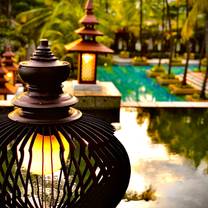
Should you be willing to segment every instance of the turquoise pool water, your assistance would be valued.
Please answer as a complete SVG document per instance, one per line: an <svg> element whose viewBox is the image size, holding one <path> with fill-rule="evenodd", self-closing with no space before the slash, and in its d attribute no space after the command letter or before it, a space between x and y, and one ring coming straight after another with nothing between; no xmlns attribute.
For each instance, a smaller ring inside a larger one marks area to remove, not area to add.
<svg viewBox="0 0 208 208"><path fill-rule="evenodd" d="M98 68L97 75L97 79L101 81L112 81L122 94L122 101L178 101L184 101L183 97L174 96L170 94L168 88L162 87L153 79L146 76L146 71L150 69L153 66L132 66L130 65L124 66L115 65L111 67L107 67L99 66ZM184 67L172 67L172 72L176 74L183 73ZM196 68L193 65L191 68L192 69Z"/></svg>

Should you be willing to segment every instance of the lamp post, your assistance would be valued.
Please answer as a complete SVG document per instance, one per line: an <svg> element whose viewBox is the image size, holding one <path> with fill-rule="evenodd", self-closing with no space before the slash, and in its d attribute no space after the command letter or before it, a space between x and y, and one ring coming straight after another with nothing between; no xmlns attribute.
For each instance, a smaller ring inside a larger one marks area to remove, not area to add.
<svg viewBox="0 0 208 208"><path fill-rule="evenodd" d="M85 16L79 22L85 26L81 28L75 31L75 32L81 36L81 39L75 41L67 45L66 46L66 50L69 52L77 52L79 53L78 62L78 83L83 84L95 84L96 82L96 76L97 58L97 54L101 53L102 54L113 53L113 50L100 43L97 42L96 39L97 36L101 36L104 34L99 31L95 29L95 25L99 24L99 23L93 13L93 2L92 0L88 0L85 7Z"/></svg>
<svg viewBox="0 0 208 208"><path fill-rule="evenodd" d="M42 40L30 61L25 61L20 63L19 73L24 82L28 83L28 92L22 94L12 102L17 108L8 115L8 119L0 122L0 202L1 208L16 207L46 208L53 207L91 208L95 207L104 208L111 208L116 207L124 194L129 182L130 172L130 165L128 156L124 148L118 140L113 135L114 129L111 125L93 116L84 114L72 107L78 100L74 97L67 94L63 94L61 83L66 80L69 74L69 66L68 62L63 62L56 59L51 52L47 40Z"/></svg>

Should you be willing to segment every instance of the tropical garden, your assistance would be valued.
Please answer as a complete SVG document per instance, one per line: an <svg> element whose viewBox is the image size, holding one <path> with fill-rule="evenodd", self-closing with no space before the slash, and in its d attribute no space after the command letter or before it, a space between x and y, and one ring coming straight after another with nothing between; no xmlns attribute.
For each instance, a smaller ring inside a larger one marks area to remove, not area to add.
<svg viewBox="0 0 208 208"><path fill-rule="evenodd" d="M134 64L146 64L148 58L158 58L158 64L150 71L160 75L156 78L162 83L175 84L174 79L175 78L171 71L172 65L181 64L182 58L185 59L184 74L181 83L176 82L177 87L188 88L186 82L189 60L194 58L199 59L199 63L198 70L205 72L203 84L199 97L205 100L206 81L208 77L208 65L207 61L208 51L208 20L207 16L208 0L120 0L116 1L102 0L94 0L94 12L101 24L96 27L106 35L97 39L115 50L114 51L124 57L131 57ZM16 54L16 60L21 61L29 57L40 39L45 38L49 39L53 51L56 56L62 59L67 59L68 55L64 45L68 44L79 37L73 31L80 27L79 20L84 14L84 6L87 1L81 0L36 0L32 1L26 0L2 0L0 11L0 53L3 53L5 45L11 45ZM169 58L168 70L165 74L161 62L162 58ZM206 67L206 71L201 67Z"/></svg>

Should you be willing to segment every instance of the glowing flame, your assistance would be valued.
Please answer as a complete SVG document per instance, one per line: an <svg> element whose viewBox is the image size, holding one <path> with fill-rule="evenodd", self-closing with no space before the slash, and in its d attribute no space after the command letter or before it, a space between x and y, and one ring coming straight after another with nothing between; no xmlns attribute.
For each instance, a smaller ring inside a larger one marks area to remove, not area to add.
<svg viewBox="0 0 208 208"><path fill-rule="evenodd" d="M60 145L57 139L54 135L48 136L37 134L32 147L32 157L30 169L30 172L34 174L41 175L47 175L53 173L51 172L56 172L61 169L60 150ZM25 169L29 169L30 156L31 158L29 150L32 140L32 135L27 142L24 148L24 157L22 165ZM62 142L64 148L64 152L63 154L65 163L67 159L69 154L69 145L67 141L64 136L60 133L59 134L60 138Z"/></svg>

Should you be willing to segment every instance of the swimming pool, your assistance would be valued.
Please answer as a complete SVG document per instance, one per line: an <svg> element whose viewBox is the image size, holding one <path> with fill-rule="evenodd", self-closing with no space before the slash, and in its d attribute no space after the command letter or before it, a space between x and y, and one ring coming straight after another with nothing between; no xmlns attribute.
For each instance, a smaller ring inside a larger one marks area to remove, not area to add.
<svg viewBox="0 0 208 208"><path fill-rule="evenodd" d="M107 67L99 66L97 72L97 76L98 80L103 81L112 81L122 94L122 102L131 101L184 101L184 98L176 96L170 94L168 88L162 87L157 83L155 79L150 78L146 76L146 71L150 69L153 66L136 66L126 65L124 66L114 65L111 67ZM184 67L172 67L172 72L176 74L183 73ZM195 66L192 66L190 68L194 70Z"/></svg>

